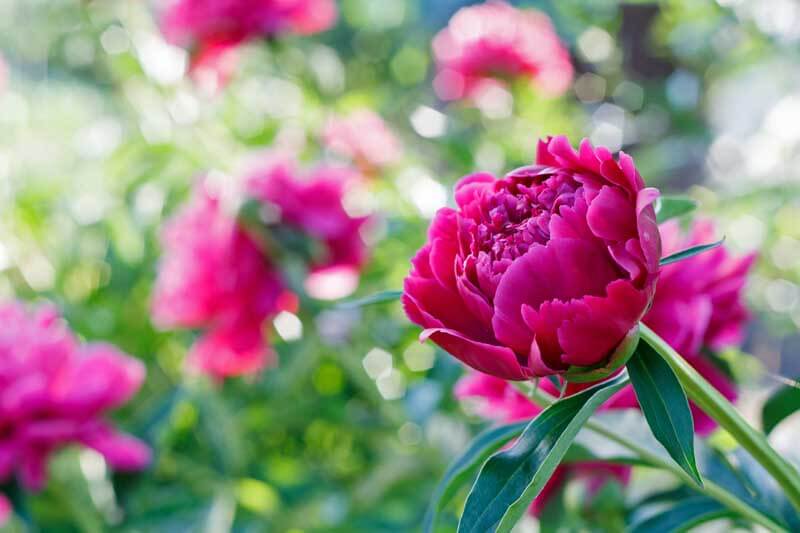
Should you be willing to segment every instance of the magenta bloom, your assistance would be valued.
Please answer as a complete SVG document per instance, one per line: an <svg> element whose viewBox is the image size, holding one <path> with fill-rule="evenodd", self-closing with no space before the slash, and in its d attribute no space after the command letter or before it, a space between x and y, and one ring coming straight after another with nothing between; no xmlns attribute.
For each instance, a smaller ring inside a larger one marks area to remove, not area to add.
<svg viewBox="0 0 800 533"><path fill-rule="evenodd" d="M200 328L209 330L191 350L189 363L211 375L220 378L259 371L269 362L272 352L263 340L262 323L279 312L287 300L286 290L278 272L252 238L239 227L234 216L225 212L220 198L214 195L201 180L195 188L192 201L164 226L162 237L164 253L154 291L152 306L153 318L157 325L164 328Z"/></svg>
<svg viewBox="0 0 800 533"><path fill-rule="evenodd" d="M186 47L202 47L213 44L217 45L224 44L232 46L251 39L271 37L283 33L311 34L323 31L331 27L336 22L337 12L335 0L177 0L172 3L163 16L162 25L164 33L171 42Z"/></svg>
<svg viewBox="0 0 800 533"><path fill-rule="evenodd" d="M128 357L112 346L100 343L81 345L52 308L46 306L29 313L20 303L8 303L0 306L0 400L0 483L7 481L15 472L23 486L30 490L40 490L46 483L47 460L51 453L71 444L82 444L98 451L113 468L121 470L139 470L150 462L150 450L145 444L130 436L117 432L111 424L103 418L106 412L126 403L138 390L145 376L145 368L138 360Z"/></svg>
<svg viewBox="0 0 800 533"><path fill-rule="evenodd" d="M518 9L502 1L492 0L483 4L461 8L451 19L447 27L439 32L433 40L433 49L438 71L433 86L442 100L474 99L489 87L495 86L504 79L528 78L546 94L557 95L563 93L572 81L573 69L568 51L559 39L550 20L544 13L531 9Z"/></svg>
<svg viewBox="0 0 800 533"><path fill-rule="evenodd" d="M485 418L504 423L535 418L543 410L506 381L496 377L476 372L470 372L460 380L456 386L455 393L458 398L476 403L478 413ZM614 478L623 484L627 484L630 478L631 469L629 466L613 464L600 461L587 461L578 463L560 465L548 481L532 504L531 512L538 517L549 501L557 493L560 486L571 478L580 478L587 482L590 495L594 493L610 478ZM611 397L599 410L638 408L638 404L632 387L628 386ZM541 380L539 386L545 391L556 396L560 393L549 380ZM592 384L569 384L565 394L574 394Z"/></svg>
<svg viewBox="0 0 800 533"><path fill-rule="evenodd" d="M743 298L743 289L747 280L747 276L756 258L755 253L736 258L724 247L720 247L680 262L665 266L662 270L657 293L653 306L644 319L645 323L685 357L690 358L699 354L702 347L718 350L742 343L744 325L749 317ZM661 225L660 230L664 251L667 255L692 246L712 242L718 237L712 221L702 220L693 224L690 234L684 237L677 222L670 221Z"/></svg>
<svg viewBox="0 0 800 533"><path fill-rule="evenodd" d="M356 162L363 168L370 171L388 166L397 161L402 156L402 148L398 140L380 116L368 109L361 109L345 117L332 117L326 125L323 136L325 145L333 151L345 156Z"/></svg>
<svg viewBox="0 0 800 533"><path fill-rule="evenodd" d="M174 44L193 50L192 71L206 71L218 78L218 84L223 84L230 75L232 58L228 52L241 43L258 38L270 38L280 34L293 33L305 35L321 32L333 26L337 18L336 0L174 0L163 15L161 26L166 38Z"/></svg>
<svg viewBox="0 0 800 533"><path fill-rule="evenodd" d="M659 269L660 241L652 203L659 193L654 189L646 188L630 157L621 152L617 161L606 148L594 148L585 140L577 153L563 136L539 142L536 165L522 167L499 179L485 173L466 176L455 186L456 209L442 208L431 223L428 242L413 258L411 271L404 284L403 304L409 319L425 328L420 338L429 338L468 365L480 371L506 379L521 380L565 372L572 366L603 366L624 337L641 319L652 300Z"/></svg>
<svg viewBox="0 0 800 533"><path fill-rule="evenodd" d="M348 167L320 166L306 173L300 173L294 160L282 154L272 154L265 159L262 165L250 178L247 185L248 194L255 199L278 208L279 223L300 231L308 237L322 245L321 253L308 264L310 273L304 286L310 295L317 298L334 299L349 295L356 289L360 271L367 258L367 248L361 236L362 229L369 219L362 216L352 216L345 210L343 202L350 187L356 184L361 176Z"/></svg>
<svg viewBox="0 0 800 533"><path fill-rule="evenodd" d="M266 323L283 310L296 311L297 299L287 288L281 273L274 264L271 246L280 243L279 237L263 240L256 230L246 229L205 184L199 182L192 199L165 227L162 236L164 253L154 291L152 307L154 323L163 328L199 328L205 332L192 348L189 357L189 365L217 378L257 373L272 361L274 354L265 338ZM317 298L338 298L354 291L358 283L360 271L367 257L367 249L359 233L367 218L349 216L342 204L348 185L358 174L343 167L319 167L307 177L298 176L293 160L286 156L274 154L266 158L259 170L246 181L247 197L260 203L275 218L262 228L266 233L289 229L318 245L319 251L310 261L305 286L310 295Z"/></svg>

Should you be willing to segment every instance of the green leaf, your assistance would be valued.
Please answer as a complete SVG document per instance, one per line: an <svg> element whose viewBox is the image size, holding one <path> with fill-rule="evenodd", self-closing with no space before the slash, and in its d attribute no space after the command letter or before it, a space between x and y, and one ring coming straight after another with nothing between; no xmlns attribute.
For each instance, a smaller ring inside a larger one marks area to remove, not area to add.
<svg viewBox="0 0 800 533"><path fill-rule="evenodd" d="M351 300L338 304L336 307L340 309L353 309L375 304L390 302L397 300L402 296L403 291L395 290L390 290L377 293L363 298Z"/></svg>
<svg viewBox="0 0 800 533"><path fill-rule="evenodd" d="M698 496L681 500L668 508L631 525L629 529L630 533L669 533L688 530L703 523L732 514L722 504L710 498Z"/></svg>
<svg viewBox="0 0 800 533"><path fill-rule="evenodd" d="M458 529L459 533L483 533L489 531L510 531L526 511L563 458L581 427L599 406L628 383L628 377L623 373L614 378L553 403L528 425L513 447L490 458L482 468L468 496Z"/></svg>
<svg viewBox="0 0 800 533"><path fill-rule="evenodd" d="M441 508L448 503L457 490L489 456L498 450L508 442L521 434L529 422L524 421L486 429L473 439L464 453L449 466L443 477L437 485L431 497L431 501L425 516L422 530L428 533L434 530L437 515Z"/></svg>
<svg viewBox="0 0 800 533"><path fill-rule="evenodd" d="M685 471L701 486L702 482L696 463L694 451L694 425L687 398L683 389L670 367L648 343L642 341L627 365L631 381L643 413L654 435L680 467Z"/></svg>
<svg viewBox="0 0 800 533"><path fill-rule="evenodd" d="M692 212L697 209L698 203L694 200L685 196L662 196L656 202L655 210L656 208L657 221L659 224L668 220L679 217Z"/></svg>
<svg viewBox="0 0 800 533"><path fill-rule="evenodd" d="M769 398L762 407L762 424L764 432L768 435L778 424L799 410L800 410L800 385L796 386L787 386L780 389Z"/></svg>
<svg viewBox="0 0 800 533"><path fill-rule="evenodd" d="M663 258L659 262L660 266L663 266L683 260L720 246L725 241L724 237L716 242L694 246L684 250L675 253Z"/></svg>

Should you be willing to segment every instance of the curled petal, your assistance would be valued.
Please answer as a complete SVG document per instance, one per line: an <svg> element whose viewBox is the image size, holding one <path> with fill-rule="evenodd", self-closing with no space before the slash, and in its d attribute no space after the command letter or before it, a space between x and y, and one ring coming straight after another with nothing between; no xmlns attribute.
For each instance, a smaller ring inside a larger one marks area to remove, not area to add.
<svg viewBox="0 0 800 533"><path fill-rule="evenodd" d="M570 365L583 366L591 366L602 360L613 351L633 325L638 322L651 297L646 291L637 289L627 280L617 280L608 285L605 296L588 296L579 301L573 301L572 317L559 328L558 339L565 352L562 360ZM604 354L598 358L598 353Z"/></svg>
<svg viewBox="0 0 800 533"><path fill-rule="evenodd" d="M520 364L515 353L510 349L495 345L480 342L469 338L457 331L443 328L431 328L423 331L420 336L421 341L431 339L449 353L453 355L472 368L505 379L519 381L529 379L532 374Z"/></svg>
<svg viewBox="0 0 800 533"><path fill-rule="evenodd" d="M624 192L618 188L604 186L588 207L587 221L594 235L608 241L624 241L635 236L637 232L637 223L633 204Z"/></svg>

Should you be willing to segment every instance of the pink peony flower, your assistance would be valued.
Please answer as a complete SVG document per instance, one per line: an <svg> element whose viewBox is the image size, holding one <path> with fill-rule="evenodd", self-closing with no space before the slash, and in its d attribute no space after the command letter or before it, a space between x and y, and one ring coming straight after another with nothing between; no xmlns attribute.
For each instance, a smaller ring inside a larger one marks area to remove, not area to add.
<svg viewBox="0 0 800 533"><path fill-rule="evenodd" d="M220 198L201 181L196 186L191 201L163 228L162 241L165 251L154 290L152 308L154 322L161 328L204 328L212 331L193 346L188 358L191 365L219 378L257 371L266 365L272 353L262 338L262 323L287 305L287 291L279 273L256 243L238 224L234 216L225 212Z"/></svg>
<svg viewBox="0 0 800 533"><path fill-rule="evenodd" d="M24 486L30 490L40 490L46 482L47 460L50 454L67 445L79 443L99 451L112 467L121 470L139 470L150 462L150 450L144 443L118 432L102 417L106 412L124 404L136 393L145 378L145 368L140 362L123 354L112 346L105 344L80 344L52 308L46 306L29 313L19 302L0 305L0 384L0 483L8 480L15 472Z"/></svg>
<svg viewBox="0 0 800 533"><path fill-rule="evenodd" d="M720 246L710 251L664 267L661 272L657 295L652 307L644 319L645 323L685 357L690 358L699 354L702 346L717 350L742 343L743 327L749 316L743 298L743 290L749 272L756 258L755 253L736 258L724 247ZM659 226L665 255L696 245L711 242L717 238L713 223L707 219L694 223L688 236L683 237L677 221L670 221Z"/></svg>
<svg viewBox="0 0 800 533"><path fill-rule="evenodd" d="M660 241L652 203L659 193L654 189L646 188L630 157L621 152L617 161L606 148L594 148L585 140L577 153L563 136L539 142L536 165L522 167L499 179L485 173L466 176L455 186L456 209L443 208L436 214L429 231L429 239L412 260L412 269L404 284L403 305L411 321L425 328L420 339L430 339L474 369L506 379L521 380L566 372L573 366L603 366L624 337L640 320L652 301L659 268Z"/></svg>
<svg viewBox="0 0 800 533"><path fill-rule="evenodd" d="M271 243L242 226L234 215L226 212L220 198L202 182L196 187L192 200L164 228L162 239L165 252L154 291L152 309L155 324L163 328L199 328L205 332L191 349L188 359L190 366L217 378L257 373L271 362L274 355L263 334L265 322L285 310L296 311L297 297L287 289L282 275L273 264ZM349 183L358 176L353 171L338 167L319 167L306 179L297 175L294 162L289 157L275 154L267 158L261 167L247 182L247 196L275 213L275 220L263 229L266 233L290 229L320 245L319 253L309 260L309 273L305 281L306 290L311 296L321 298L340 298L355 290L368 251L359 234L367 218L349 216L341 203Z"/></svg>
<svg viewBox="0 0 800 533"><path fill-rule="evenodd" d="M304 175L298 172L295 161L283 154L271 154L248 181L248 192L252 197L275 207L279 213L280 224L299 230L312 239L322 244L322 253L309 264L310 274L305 283L306 289L312 297L333 299L346 296L355 290L360 270L367 258L367 248L361 236L361 231L369 217L352 216L345 210L343 202L350 187L357 183L359 175L347 167L320 166Z"/></svg>
<svg viewBox="0 0 800 533"><path fill-rule="evenodd" d="M485 91L503 82L497 79L528 78L546 94L557 95L562 93L568 88L573 76L573 69L568 51L559 39L549 19L544 13L531 9L518 9L502 1L492 0L483 4L461 8L451 19L447 27L439 32L433 40L433 49L437 67L437 74L434 80L434 88L442 100L477 99Z"/></svg>
<svg viewBox="0 0 800 533"><path fill-rule="evenodd" d="M345 117L331 117L326 125L323 136L324 144L335 152L339 153L353 160L366 170L370 171L388 166L397 161L402 156L402 148L398 140L379 115L368 109L361 109Z"/></svg>
<svg viewBox="0 0 800 533"><path fill-rule="evenodd" d="M330 28L336 22L337 12L335 0L176 0L167 8L162 20L162 28L167 38L173 43L188 47L212 44L227 44L232 46L251 39L273 36L284 33L313 34Z"/></svg>
<svg viewBox="0 0 800 533"><path fill-rule="evenodd" d="M215 68L220 67L219 80L222 84L229 73L226 63L230 63L230 57L226 52L243 42L259 38L269 38L280 34L291 33L306 35L323 31L333 26L337 18L336 0L174 0L162 16L162 29L167 39L174 44L192 49L194 58L191 69L202 69L213 72Z"/></svg>

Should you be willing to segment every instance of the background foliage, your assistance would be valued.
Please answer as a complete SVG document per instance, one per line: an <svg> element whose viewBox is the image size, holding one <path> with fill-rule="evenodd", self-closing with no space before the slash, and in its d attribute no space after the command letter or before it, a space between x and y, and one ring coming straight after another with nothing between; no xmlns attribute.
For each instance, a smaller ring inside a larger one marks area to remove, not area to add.
<svg viewBox="0 0 800 533"><path fill-rule="evenodd" d="M156 23L157 6L140 1L6 0L0 4L0 50L9 66L8 88L0 95L0 295L57 302L71 325L85 338L109 340L148 364L148 381L137 398L117 415L120 425L150 442L157 453L153 467L140 475L111 476L96 455L76 449L59 454L46 491L17 501L22 515L44 531L375 531L410 531L419 524L436 479L481 423L451 397L452 385L463 371L452 358L436 355L432 345L420 345L397 303L347 311L320 304L303 309L301 337L294 330L275 337L280 364L258 377L215 385L185 374L182 361L193 333L156 331L149 320L149 298L159 254L157 231L201 173L235 173L254 152L273 145L296 148L310 161L329 157L318 141L327 115L366 106L380 112L405 145L403 161L374 178L370 195L360 199L382 216L371 236L375 249L358 291L363 295L400 287L411 255L423 241L429 216L450 197L449 188L461 175L478 169L500 172L531 162L537 137L559 132L632 153L647 183L695 197L719 221L731 248L760 251L760 261L748 293L756 314L746 347L761 363L736 353L726 354L744 381L756 363L783 376L800 376L800 335L800 102L797 45L800 34L800 7L788 0L669 0L662 3L564 0L514 3L547 11L572 53L578 70L574 92L548 101L526 87L514 86L510 95L478 110L440 103L431 90L430 38L463 2L455 0L342 0L340 21L334 29L310 38L289 37L245 47L229 85L215 93L185 77L186 53L164 43ZM662 482L645 470L626 494L609 484L588 508L580 508L580 493L568 487L564 498L543 517L544 524L618 530L625 519L626 506ZM772 433L779 446L797 437L797 424L787 420ZM754 393L743 395L743 409L756 404Z"/></svg>

